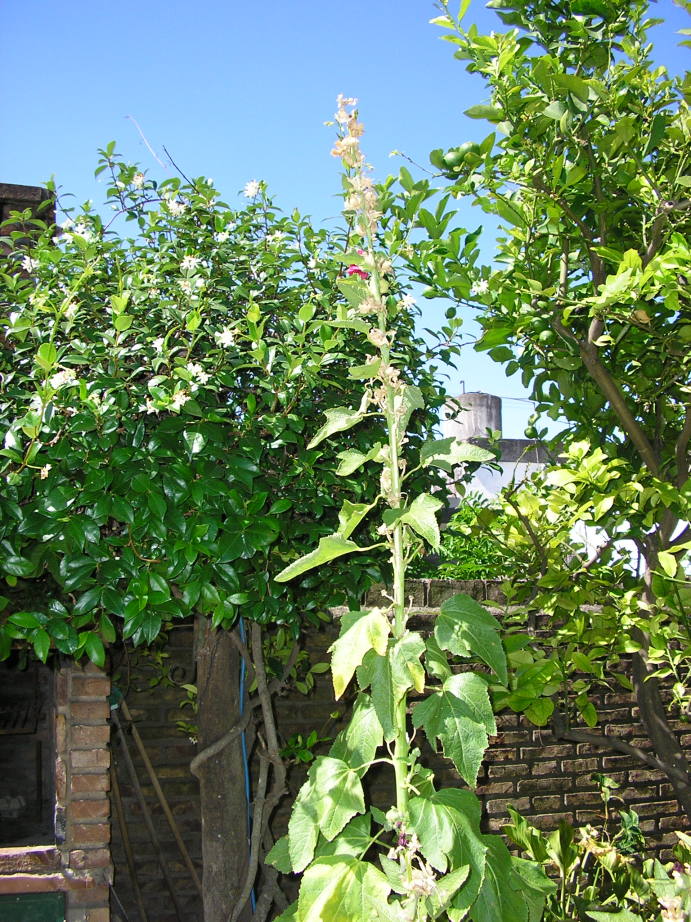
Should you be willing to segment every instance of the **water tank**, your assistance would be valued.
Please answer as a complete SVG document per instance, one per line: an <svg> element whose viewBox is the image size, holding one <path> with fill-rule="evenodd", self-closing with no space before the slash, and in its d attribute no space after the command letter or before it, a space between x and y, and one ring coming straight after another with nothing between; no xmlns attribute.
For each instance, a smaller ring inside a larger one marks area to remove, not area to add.
<svg viewBox="0 0 691 922"><path fill-rule="evenodd" d="M465 393L447 402L446 409L446 417L443 421L442 427L445 438L451 436L463 441L474 438L486 437L486 430L501 431L502 427L502 419L501 398L493 395L480 392ZM464 409L459 410L458 405Z"/></svg>

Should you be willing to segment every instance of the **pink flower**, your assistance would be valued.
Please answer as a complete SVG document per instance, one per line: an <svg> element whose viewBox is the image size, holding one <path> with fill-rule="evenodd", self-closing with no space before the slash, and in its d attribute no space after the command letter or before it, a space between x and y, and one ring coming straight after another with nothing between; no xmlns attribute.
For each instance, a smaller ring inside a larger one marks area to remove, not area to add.
<svg viewBox="0 0 691 922"><path fill-rule="evenodd" d="M361 279L365 280L369 278L369 273L364 270L358 266L353 264L348 267L346 271L346 275L350 276L354 275L358 275Z"/></svg>

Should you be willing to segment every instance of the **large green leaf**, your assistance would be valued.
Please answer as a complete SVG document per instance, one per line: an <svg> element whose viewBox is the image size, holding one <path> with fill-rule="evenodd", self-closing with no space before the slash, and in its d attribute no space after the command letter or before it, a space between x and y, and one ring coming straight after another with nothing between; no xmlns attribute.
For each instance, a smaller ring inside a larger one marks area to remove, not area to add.
<svg viewBox="0 0 691 922"><path fill-rule="evenodd" d="M275 842L273 846L264 858L264 862L270 866L274 867L284 874L292 873L293 869L290 858L289 839L288 835L284 835Z"/></svg>
<svg viewBox="0 0 691 922"><path fill-rule="evenodd" d="M340 476L348 476L368 461L375 459L381 450L381 443L376 442L367 454L353 449L349 449L339 453L338 456L340 463L335 473Z"/></svg>
<svg viewBox="0 0 691 922"><path fill-rule="evenodd" d="M320 831L328 841L332 840L355 814L365 812L364 796L361 782L357 772L342 760L328 756L321 756L316 759L310 770L309 776L312 783L311 799L314 805Z"/></svg>
<svg viewBox="0 0 691 922"><path fill-rule="evenodd" d="M522 879L515 872L512 866L510 853L500 838L496 836L484 836L483 841L487 849L487 856L484 879L476 900L471 908L470 917L474 922L529 922L529 910L528 905L521 892L525 885Z"/></svg>
<svg viewBox="0 0 691 922"><path fill-rule="evenodd" d="M485 681L479 676L468 672L448 677L440 690L414 706L412 717L414 726L423 727L432 747L439 738L446 757L451 759L464 780L471 786L475 785L484 754L489 742L489 735L496 733L496 727Z"/></svg>
<svg viewBox="0 0 691 922"><path fill-rule="evenodd" d="M440 544L440 534L436 514L443 505L441 500L428 494L423 494L415 498L400 520L408 525L436 550Z"/></svg>
<svg viewBox="0 0 691 922"><path fill-rule="evenodd" d="M424 409L424 399L421 391L417 386L411 385L405 385L401 396L402 406L397 421L397 425L399 433L404 434L406 430L411 416L414 411L420 409Z"/></svg>
<svg viewBox="0 0 691 922"><path fill-rule="evenodd" d="M339 525L338 534L343 538L348 539L352 533L368 513L377 504L355 503L345 500L339 514Z"/></svg>
<svg viewBox="0 0 691 922"><path fill-rule="evenodd" d="M483 462L491 460L495 457L492 453L476 445L449 437L437 440L431 440L424 443L420 452L420 463L422 467L434 466L451 473L456 466L469 462Z"/></svg>
<svg viewBox="0 0 691 922"><path fill-rule="evenodd" d="M442 603L440 614L437 619L434 632L437 642L441 648L462 657L478 657L492 669L503 684L507 684L508 679L505 653L500 638L498 622L486 609L467 595L459 594Z"/></svg>
<svg viewBox="0 0 691 922"><path fill-rule="evenodd" d="M413 632L407 631L392 645L388 658L391 667L392 681L397 701L399 701L410 688L414 688L419 694L423 694L425 683L425 671L419 659L425 651L425 643L420 634Z"/></svg>
<svg viewBox="0 0 691 922"><path fill-rule="evenodd" d="M341 760L357 771L360 777L364 775L370 762L374 759L378 748L383 743L383 730L370 696L360 692L356 701L349 724L346 728L339 733L331 747L328 755Z"/></svg>
<svg viewBox="0 0 691 922"><path fill-rule="evenodd" d="M441 872L466 867L470 869L467 880L452 900L452 907L449 911L449 919L456 920L462 919L474 902L481 888L484 879L487 848L479 831L479 824L481 807L476 797L470 792L456 789L438 791L430 797L416 797L411 799L409 806L412 825L420 841L422 854L431 865Z"/></svg>
<svg viewBox="0 0 691 922"><path fill-rule="evenodd" d="M524 885L521 890L523 897L528 906L529 922L541 922L546 897L557 889L557 884L549 878L541 865L535 861L512 856L511 861L513 869Z"/></svg>
<svg viewBox="0 0 691 922"><path fill-rule="evenodd" d="M323 426L319 429L307 446L308 449L313 449L332 434L351 428L361 421L363 414L358 410L354 410L343 407L337 407L325 411L326 421Z"/></svg>
<svg viewBox="0 0 691 922"><path fill-rule="evenodd" d="M302 786L293 805L288 827L289 859L294 872L299 872L305 869L312 860L319 833L318 819L315 803L316 798L313 789L312 783L309 778Z"/></svg>
<svg viewBox="0 0 691 922"><path fill-rule="evenodd" d="M314 857L319 858L329 855L348 855L359 858L368 850L372 843L371 828L371 815L367 813L353 817L335 838L330 843L322 837L318 841Z"/></svg>
<svg viewBox="0 0 691 922"><path fill-rule="evenodd" d="M375 922L393 922L401 917L398 908L387 901L392 888L383 873L371 864L349 856L334 855L319 859L305 872L300 889L297 918L298 922Z"/></svg>
<svg viewBox="0 0 691 922"><path fill-rule="evenodd" d="M340 637L330 648L332 655L332 678L336 700L340 698L351 679L357 667L361 664L366 653L373 649L382 656L387 650L387 639L390 632L390 623L381 610L376 608L370 611L348 612L342 617Z"/></svg>
<svg viewBox="0 0 691 922"><path fill-rule="evenodd" d="M274 579L278 582L286 582L314 568L346 554L365 550L353 542L346 539L337 533L320 539L318 546L315 550L301 557L282 570Z"/></svg>
<svg viewBox="0 0 691 922"><path fill-rule="evenodd" d="M389 657L370 650L365 656L361 665L357 671L358 684L363 689L371 686L372 702L383 731L384 738L388 743L395 738L396 732L394 721L394 715L396 696Z"/></svg>

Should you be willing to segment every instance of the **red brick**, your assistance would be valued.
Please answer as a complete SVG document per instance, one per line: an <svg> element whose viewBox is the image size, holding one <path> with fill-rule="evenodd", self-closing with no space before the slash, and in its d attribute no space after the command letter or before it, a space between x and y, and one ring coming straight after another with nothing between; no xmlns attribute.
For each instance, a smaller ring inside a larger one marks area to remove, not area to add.
<svg viewBox="0 0 691 922"><path fill-rule="evenodd" d="M675 831L678 830L683 830L684 827L681 815L677 815L673 816L662 816L659 820L658 824L661 832L665 832L669 830Z"/></svg>
<svg viewBox="0 0 691 922"><path fill-rule="evenodd" d="M549 795L547 796L536 796L532 798L532 806L535 811L539 813L554 812L561 810L564 806L562 798L557 795Z"/></svg>
<svg viewBox="0 0 691 922"><path fill-rule="evenodd" d="M562 819L569 823L573 823L574 818L572 813L549 813L533 816L528 818L530 824L541 830L557 830L559 823Z"/></svg>
<svg viewBox="0 0 691 922"><path fill-rule="evenodd" d="M71 868L78 870L83 870L91 868L109 867L111 859L110 850L103 848L94 848L92 849L78 849L72 850L69 854L69 863Z"/></svg>
<svg viewBox="0 0 691 922"><path fill-rule="evenodd" d="M630 783L659 782L663 776L661 772L657 770L641 769L631 769L628 774Z"/></svg>
<svg viewBox="0 0 691 922"><path fill-rule="evenodd" d="M519 780L517 784L517 790L523 794L535 793L542 794L550 794L555 792L555 788L568 785L568 779L562 779L555 784L555 780L548 778L531 778L523 780Z"/></svg>
<svg viewBox="0 0 691 922"><path fill-rule="evenodd" d="M555 759L542 762L535 762L531 768L532 774L540 776L555 774L559 774L558 762ZM555 780L555 786L559 782Z"/></svg>
<svg viewBox="0 0 691 922"><path fill-rule="evenodd" d="M487 812L491 815L504 814L508 813L507 806L511 806L520 812L530 809L530 800L526 797L519 797L512 799L492 799L485 802Z"/></svg>
<svg viewBox="0 0 691 922"><path fill-rule="evenodd" d="M72 795L87 793L97 793L109 790L110 786L110 777L108 773L102 772L95 774L81 774L73 773L71 779L71 787Z"/></svg>
<svg viewBox="0 0 691 922"><path fill-rule="evenodd" d="M76 891L72 891L69 896L69 904L71 909L74 906L82 906L102 907L107 906L109 901L109 891L107 886L94 886L92 885Z"/></svg>
<svg viewBox="0 0 691 922"><path fill-rule="evenodd" d="M72 676L71 695L71 699L88 698L94 697L99 698L107 698L110 692L110 681L104 677L97 678L92 676L87 677L77 674Z"/></svg>
<svg viewBox="0 0 691 922"><path fill-rule="evenodd" d="M110 738L110 729L107 725L95 726L86 726L78 725L72 727L71 740L71 746L76 749L104 748L108 743Z"/></svg>
<svg viewBox="0 0 691 922"><path fill-rule="evenodd" d="M518 778L529 774L529 769L527 765L523 764L514 764L496 765L490 764L488 768L488 774L490 778L506 778L504 777Z"/></svg>
<svg viewBox="0 0 691 922"><path fill-rule="evenodd" d="M69 698L69 670L63 668L58 670L56 677L56 703L59 709L67 705Z"/></svg>
<svg viewBox="0 0 691 922"><path fill-rule="evenodd" d="M84 800L73 800L69 807L69 819L76 821L107 818L109 815L109 800L104 797L100 799Z"/></svg>
<svg viewBox="0 0 691 922"><path fill-rule="evenodd" d="M499 782L495 781L480 785L476 789L476 793L481 796L495 796L513 793L513 782Z"/></svg>
<svg viewBox="0 0 691 922"><path fill-rule="evenodd" d="M70 824L68 831L68 841L72 847L87 846L91 845L98 846L104 846L108 844L110 840L110 825L106 823L97 823L95 824Z"/></svg>
<svg viewBox="0 0 691 922"><path fill-rule="evenodd" d="M602 823L604 819L604 815L603 814L591 809L592 810L576 810L576 822L581 825L589 824L598 825Z"/></svg>
<svg viewBox="0 0 691 922"><path fill-rule="evenodd" d="M107 700L100 701L75 701L71 703L70 712L70 716L73 723L102 723L108 719L110 712L109 704Z"/></svg>
<svg viewBox="0 0 691 922"><path fill-rule="evenodd" d="M581 774L587 772L593 772L597 771L599 764L598 760L594 758L583 758L579 759L565 759L561 761L562 771L566 774Z"/></svg>
<svg viewBox="0 0 691 922"><path fill-rule="evenodd" d="M93 749L89 750L75 750L71 752L71 764L73 770L86 769L108 769L110 764L110 752L106 749Z"/></svg>

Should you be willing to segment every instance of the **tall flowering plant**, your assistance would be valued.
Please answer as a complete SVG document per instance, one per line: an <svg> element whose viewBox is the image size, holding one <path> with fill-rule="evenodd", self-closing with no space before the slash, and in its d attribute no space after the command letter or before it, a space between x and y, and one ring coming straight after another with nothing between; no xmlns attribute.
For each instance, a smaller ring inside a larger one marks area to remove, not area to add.
<svg viewBox="0 0 691 922"><path fill-rule="evenodd" d="M335 119L339 129L333 152L344 164L345 211L351 222L350 248L342 255L347 269L338 286L343 296L334 323L350 328L367 343L368 354L350 365L350 378L364 382L358 406L331 408L309 449L372 418L382 420L387 437L364 450L347 447L338 454L337 475L347 476L360 469L371 470L378 483L378 494L368 502L343 501L336 532L321 538L316 549L291 563L275 578L282 583L345 555L370 551L350 537L361 522L381 509L380 524L372 526L375 542L391 558L392 590L379 608L350 611L342 617L340 636L331 649L331 671L336 699L354 682L356 697L350 724L339 734L327 755L316 758L294 804L287 835L276 844L267 860L281 871L302 874L298 900L280 916L280 921L319 922L421 922L433 919L459 920L468 917L477 922L531 922L541 917L544 895L552 886L535 864L511 857L501 839L480 832L481 803L471 789L436 789L433 772L424 767L414 736L420 730L434 749L439 744L468 786L474 786L489 736L497 731L487 688L493 680L506 681L506 661L495 617L472 599L460 594L444 604L430 637L412 629L405 594L406 566L427 544L436 549L441 541L436 516L442 502L430 492L416 492L413 475L435 467L449 472L463 463L487 461L491 455L478 447L449 438L420 441L410 436L411 419L425 407L421 389L407 381L400 362L393 320L407 307L392 295L392 264L379 244L380 211L377 194L359 143L363 131L354 99L339 97ZM395 801L386 813L366 803L363 781L373 766L387 766L392 773ZM452 657L461 658L464 669L453 668Z"/></svg>

